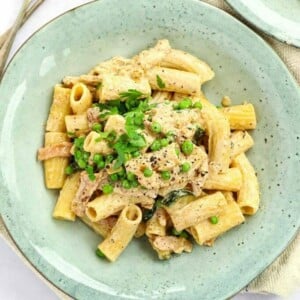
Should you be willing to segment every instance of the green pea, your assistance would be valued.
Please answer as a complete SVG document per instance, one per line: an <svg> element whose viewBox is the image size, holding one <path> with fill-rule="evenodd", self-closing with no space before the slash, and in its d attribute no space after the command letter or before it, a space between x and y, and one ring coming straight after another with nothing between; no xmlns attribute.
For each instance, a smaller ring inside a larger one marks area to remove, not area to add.
<svg viewBox="0 0 300 300"><path fill-rule="evenodd" d="M189 171L191 167L190 163L186 162L182 164L181 167L181 171L185 173Z"/></svg>
<svg viewBox="0 0 300 300"><path fill-rule="evenodd" d="M168 171L162 171L161 174L161 178L164 180L170 180L171 176L170 172Z"/></svg>
<svg viewBox="0 0 300 300"><path fill-rule="evenodd" d="M88 173L88 176L91 181L94 181L96 178L95 174L93 173Z"/></svg>
<svg viewBox="0 0 300 300"><path fill-rule="evenodd" d="M193 104L193 108L203 109L202 108L202 103L199 101L198 101Z"/></svg>
<svg viewBox="0 0 300 300"><path fill-rule="evenodd" d="M118 176L115 172L113 175L112 173L109 177L112 182L114 182L118 181Z"/></svg>
<svg viewBox="0 0 300 300"><path fill-rule="evenodd" d="M97 161L97 166L99 169L103 169L105 166L105 162L103 161L99 161L98 163Z"/></svg>
<svg viewBox="0 0 300 300"><path fill-rule="evenodd" d="M75 155L75 160L78 160L82 158L83 156L83 154L81 150L75 150L74 157Z"/></svg>
<svg viewBox="0 0 300 300"><path fill-rule="evenodd" d="M192 105L192 100L188 98L185 98L179 102L178 105L178 109L187 109L191 107Z"/></svg>
<svg viewBox="0 0 300 300"><path fill-rule="evenodd" d="M68 176L69 175L73 174L74 170L72 166L70 165L69 165L65 168L65 172Z"/></svg>
<svg viewBox="0 0 300 300"><path fill-rule="evenodd" d="M219 220L217 216L213 216L210 218L210 222L215 225L216 224L217 224Z"/></svg>
<svg viewBox="0 0 300 300"><path fill-rule="evenodd" d="M87 152L84 151L82 155L82 158L86 161L88 161L90 156L90 154L91 153Z"/></svg>
<svg viewBox="0 0 300 300"><path fill-rule="evenodd" d="M138 151L136 151L131 154L133 158L136 158L140 156L140 152Z"/></svg>
<svg viewBox="0 0 300 300"><path fill-rule="evenodd" d="M91 165L87 165L85 169L89 176L90 175L94 175L93 167ZM90 176L93 177L95 176Z"/></svg>
<svg viewBox="0 0 300 300"><path fill-rule="evenodd" d="M93 156L93 161L96 163L100 163L98 162L103 161L103 156L101 154L97 153Z"/></svg>
<svg viewBox="0 0 300 300"><path fill-rule="evenodd" d="M186 140L186 142L185 140L181 146L181 149L184 154L189 155L193 152L194 145L193 144L190 140Z"/></svg>
<svg viewBox="0 0 300 300"><path fill-rule="evenodd" d="M166 147L169 143L169 140L166 138L164 138L160 140L160 143L162 147Z"/></svg>
<svg viewBox="0 0 300 300"><path fill-rule="evenodd" d="M153 122L151 125L151 130L156 133L160 133L162 128L161 129L161 125L157 122Z"/></svg>
<svg viewBox="0 0 300 300"><path fill-rule="evenodd" d="M138 187L139 186L139 182L136 180L135 180L131 182L131 186L134 187Z"/></svg>
<svg viewBox="0 0 300 300"><path fill-rule="evenodd" d="M135 174L131 172L127 172L127 179L130 181L134 181L136 179L136 175Z"/></svg>
<svg viewBox="0 0 300 300"><path fill-rule="evenodd" d="M114 188L113 187L111 184L104 184L102 188L102 192L105 194L108 194L112 193Z"/></svg>
<svg viewBox="0 0 300 300"><path fill-rule="evenodd" d="M155 140L150 147L151 150L153 151L157 151L161 149L161 144L159 140Z"/></svg>
<svg viewBox="0 0 300 300"><path fill-rule="evenodd" d="M76 138L74 141L74 143L75 147L79 148L79 149L83 147L84 141L85 138L83 137L79 137L81 138Z"/></svg>
<svg viewBox="0 0 300 300"><path fill-rule="evenodd" d="M122 186L126 189L130 189L131 187L131 185L129 181L125 179L125 180L122 181Z"/></svg>
<svg viewBox="0 0 300 300"><path fill-rule="evenodd" d="M153 170L149 168L146 168L143 172L144 176L147 177L151 177L153 174Z"/></svg>
<svg viewBox="0 0 300 300"><path fill-rule="evenodd" d="M77 162L78 166L82 169L84 169L86 167L86 163L81 157Z"/></svg>

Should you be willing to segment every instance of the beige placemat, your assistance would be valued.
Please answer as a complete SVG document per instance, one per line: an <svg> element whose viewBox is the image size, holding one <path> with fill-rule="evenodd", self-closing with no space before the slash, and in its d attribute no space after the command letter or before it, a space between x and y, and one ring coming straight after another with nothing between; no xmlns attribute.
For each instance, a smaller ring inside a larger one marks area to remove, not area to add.
<svg viewBox="0 0 300 300"><path fill-rule="evenodd" d="M274 263L265 270L265 271L249 284L245 291L260 293L270 293L282 296L286 296L300 286L300 234L298 234L296 238L289 246L282 255L278 257ZM272 46L287 66L300 85L300 49L284 44L269 37L257 30L254 30L259 34ZM41 275L22 255L8 234L4 226L2 219L0 217L0 233L12 248L21 258L26 265L57 294L59 298L71 300L71 297L70 297L58 289ZM224 10L241 20L250 27L252 26L249 24L239 16L222 0L201 0L210 4L211 4Z"/></svg>

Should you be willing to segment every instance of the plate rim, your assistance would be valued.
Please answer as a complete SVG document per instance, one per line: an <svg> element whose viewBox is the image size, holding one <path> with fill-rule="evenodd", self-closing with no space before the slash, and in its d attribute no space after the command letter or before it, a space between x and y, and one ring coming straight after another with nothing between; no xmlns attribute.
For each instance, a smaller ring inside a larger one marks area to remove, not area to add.
<svg viewBox="0 0 300 300"><path fill-rule="evenodd" d="M113 296L100 291L95 291L83 283L77 281L60 272L59 270L42 258L45 262L47 267L44 266L29 253L28 244L26 247L22 238L13 236L15 229L8 217L4 213L7 207L3 201L0 201L0 217L9 236L22 256L37 273L41 275L46 282L47 286L51 289L51 284L57 288L61 292L66 294L72 298L77 299L72 292L77 285L81 285L82 287L86 288L94 294L99 292L104 297ZM241 26L251 35L257 39L257 41L261 43L261 46L266 48L273 53L274 58L276 58L276 62L285 70L285 74L288 78L290 83L300 99L300 88L296 80L277 53L266 41L251 28L238 19L222 9L206 2L195 0L184 0L186 3L191 2L197 3L197 5L205 6L222 15ZM33 32L18 48L12 56L0 77L0 86L1 88L3 78L5 77L7 72L20 52L33 37L38 34L49 25L71 13L82 8L83 7L92 5L98 2L105 2L101 0L94 0L79 5L67 10L48 21ZM271 265L285 250L289 246L296 236L300 228L300 223L294 230L289 240L283 246L279 247L268 263L256 270L255 275L253 275L245 285L232 290L222 297L222 299L228 299L236 295L246 287L253 280ZM6 187L0 182L0 191L6 195ZM63 278L68 283L64 286L58 278ZM0 164L0 179L2 179L2 168ZM31 246L29 246L34 252L32 253L37 254L36 250ZM0 133L2 130L2 120L0 122Z"/></svg>
<svg viewBox="0 0 300 300"><path fill-rule="evenodd" d="M296 37L292 36L288 32L284 32L280 27L277 27L269 23L264 22L263 20L259 18L248 10L243 7L243 3L240 2L240 0L225 0L226 3L237 13L256 29L261 31L267 35L289 46L293 46L297 48L300 48L300 36Z"/></svg>

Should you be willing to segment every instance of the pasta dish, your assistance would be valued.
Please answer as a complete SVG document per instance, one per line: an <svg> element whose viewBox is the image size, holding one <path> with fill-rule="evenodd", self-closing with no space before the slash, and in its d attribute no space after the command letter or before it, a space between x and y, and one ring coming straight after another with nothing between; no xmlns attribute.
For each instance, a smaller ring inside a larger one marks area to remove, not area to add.
<svg viewBox="0 0 300 300"><path fill-rule="evenodd" d="M159 40L154 47L143 51L132 58L114 57L97 65L89 73L79 76L66 76L60 84L55 85L53 99L46 126L44 146L38 150L38 159L44 163L45 184L48 189L60 189L59 196L53 212L54 219L73 221L78 217L103 238L96 251L97 255L114 262L133 239L145 236L160 259L168 259L175 253L192 252L193 242L200 245L212 246L218 236L245 221L244 215L254 215L259 208L259 189L255 171L244 153L254 145L253 139L247 131L256 128L256 117L253 105L246 102L239 105L232 105L229 97L225 96L220 107L209 102L201 90L202 85L213 78L215 74L208 64L187 52L171 48L168 40Z"/></svg>

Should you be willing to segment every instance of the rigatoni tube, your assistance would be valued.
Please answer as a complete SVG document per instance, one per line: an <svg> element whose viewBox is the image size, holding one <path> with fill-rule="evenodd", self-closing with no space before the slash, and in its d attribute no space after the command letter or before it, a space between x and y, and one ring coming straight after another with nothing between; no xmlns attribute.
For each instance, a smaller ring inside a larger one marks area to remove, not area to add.
<svg viewBox="0 0 300 300"><path fill-rule="evenodd" d="M249 104L239 105L233 106L221 109L221 110L228 119L230 124L230 128L233 130L244 130L255 129L256 127L256 116L255 112L254 107L252 104L248 103Z"/></svg>
<svg viewBox="0 0 300 300"><path fill-rule="evenodd" d="M230 161L230 130L228 121L224 117L219 119L209 120L207 123L207 129L209 137L208 144L209 163L209 167L212 173L223 173L227 171L229 167Z"/></svg>
<svg viewBox="0 0 300 300"><path fill-rule="evenodd" d="M128 76L124 75L104 74L101 86L98 92L99 101L103 103L108 100L112 100L120 98L120 93L125 92L131 89L137 90L143 94L143 95L148 96L151 94L151 89L149 83L147 79L142 77L136 80L135 80Z"/></svg>
<svg viewBox="0 0 300 300"><path fill-rule="evenodd" d="M234 227L242 223L245 219L238 205L233 198L231 192L225 192L224 195L226 199L227 203L224 207L222 211L218 215L218 223L213 225L209 218L192 227L189 230L196 242L201 245L205 244L210 245L212 244L210 243L220 235Z"/></svg>
<svg viewBox="0 0 300 300"><path fill-rule="evenodd" d="M214 73L207 63L188 53L180 50L175 49L171 49L164 58L161 64L163 66L169 67L177 69L195 73L199 75L201 82L201 84L207 81L212 79L214 77Z"/></svg>
<svg viewBox="0 0 300 300"><path fill-rule="evenodd" d="M55 85L54 89L53 100L50 110L46 126L46 131L55 132L64 132L66 131L64 116L70 114L71 112L70 101L70 97L71 89L65 88L64 88L60 85Z"/></svg>
<svg viewBox="0 0 300 300"><path fill-rule="evenodd" d="M233 131L230 136L231 154L231 159L242 153L247 151L249 149L254 145L254 141L250 134L246 131Z"/></svg>
<svg viewBox="0 0 300 300"><path fill-rule="evenodd" d="M130 198L122 196L122 195L114 193L106 195L102 195L96 198L92 201L88 203L87 207L86 212L87 217L93 222L96 222L106 218L109 216L114 214L122 210L125 206L130 204Z"/></svg>
<svg viewBox="0 0 300 300"><path fill-rule="evenodd" d="M96 131L92 131L86 136L83 147L85 151L93 153L99 153L104 155L111 154L113 151L113 149L109 147L107 142L106 141L102 139L100 134L95 132Z"/></svg>
<svg viewBox="0 0 300 300"><path fill-rule="evenodd" d="M238 193L237 202L241 209L244 214L251 215L255 214L258 209L260 200L259 193L259 186L255 171L253 167L244 153L243 153L234 158L232 166L240 169L242 176L243 180L241 188Z"/></svg>
<svg viewBox="0 0 300 300"><path fill-rule="evenodd" d="M79 82L75 84L72 88L70 98L70 104L72 109L75 114L81 114L85 112L92 104L92 95L90 91L85 84Z"/></svg>
<svg viewBox="0 0 300 300"><path fill-rule="evenodd" d="M74 213L71 209L71 205L72 201L75 196L79 186L80 173L78 172L66 178L63 188L60 192L60 193L52 215L54 218L63 220L74 221L76 217Z"/></svg>
<svg viewBox="0 0 300 300"><path fill-rule="evenodd" d="M242 183L242 175L239 169L237 168L229 168L226 172L218 174L209 174L204 184L203 188L209 190L216 190L231 191L235 191L235 192L240 190Z"/></svg>
<svg viewBox="0 0 300 300"><path fill-rule="evenodd" d="M73 133L78 136L85 133L89 130L89 126L87 116L86 114L79 114L77 115L66 115L65 117L65 121L67 132L72 133Z"/></svg>
<svg viewBox="0 0 300 300"><path fill-rule="evenodd" d="M103 219L98 222L92 222L88 217L84 216L80 218L81 220L98 234L104 238L106 238L110 233L112 229L115 225L117 221L117 216L111 216L105 219Z"/></svg>
<svg viewBox="0 0 300 300"><path fill-rule="evenodd" d="M113 228L111 232L108 236L98 247L98 248L105 256L109 261L114 262L125 249L129 243L132 239L142 219L142 211L138 206L134 205L129 205L124 208L121 213L116 224Z"/></svg>
<svg viewBox="0 0 300 300"><path fill-rule="evenodd" d="M201 84L199 75L189 72L168 68L159 67L155 67L147 71L147 76L152 89L156 90L160 90L180 93L192 95L196 95L200 94L200 88Z"/></svg>
<svg viewBox="0 0 300 300"><path fill-rule="evenodd" d="M65 172L65 168L67 167L69 159L62 157L54 157L44 161L44 170L46 187L49 189L58 189L63 187L66 176ZM66 133L58 132L46 132L45 137L45 147L50 146L64 142L66 142L69 140Z"/></svg>
<svg viewBox="0 0 300 300"><path fill-rule="evenodd" d="M223 208L226 204L226 200L224 196L221 192L216 192L216 193L203 197L197 199L178 209L172 209L172 205L169 207L165 207L165 208L169 214L174 226L177 231L181 231L189 227L194 226L206 219L212 216L217 215L221 212Z"/></svg>
<svg viewBox="0 0 300 300"><path fill-rule="evenodd" d="M160 223L159 217L160 211L164 209L163 208L159 208L149 220L147 221L146 226L145 234L149 237L153 236L151 235L161 236L165 236L166 234L166 221L163 225L161 221Z"/></svg>

